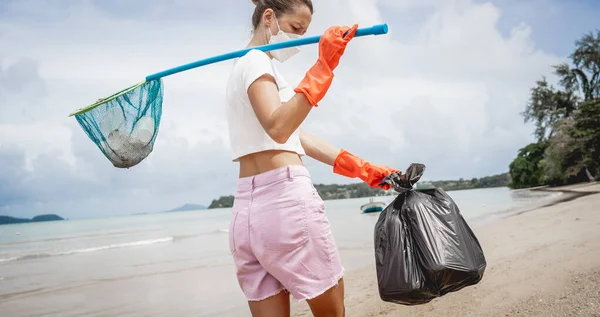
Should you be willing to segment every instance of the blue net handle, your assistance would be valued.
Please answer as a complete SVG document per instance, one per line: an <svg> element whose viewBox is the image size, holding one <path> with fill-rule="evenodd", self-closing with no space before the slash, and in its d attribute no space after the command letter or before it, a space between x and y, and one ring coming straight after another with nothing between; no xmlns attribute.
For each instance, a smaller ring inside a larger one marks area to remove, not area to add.
<svg viewBox="0 0 600 317"><path fill-rule="evenodd" d="M240 50L212 57L196 61L153 74L146 77L146 81L150 81L194 68L218 62L243 56L248 52L253 49L264 51L268 51L291 47L318 43L321 37L321 35L314 36L277 43L264 45ZM388 28L387 24L380 24L369 27L363 28L358 28L355 37L358 37L370 35L379 35L388 33Z"/></svg>
<svg viewBox="0 0 600 317"><path fill-rule="evenodd" d="M69 117L87 112L122 95L134 90L138 89L142 86L154 81L173 74L206 65L243 56L248 52L253 49L264 51L268 51L286 48L296 46L301 46L320 42L321 35L314 36L277 43L264 45L240 50L200 60L169 69L147 76L144 81L122 90L106 98L101 99L93 104L70 113ZM378 24L373 26L364 28L358 28L355 37L360 37L370 35L379 35L388 33L388 28L387 24Z"/></svg>

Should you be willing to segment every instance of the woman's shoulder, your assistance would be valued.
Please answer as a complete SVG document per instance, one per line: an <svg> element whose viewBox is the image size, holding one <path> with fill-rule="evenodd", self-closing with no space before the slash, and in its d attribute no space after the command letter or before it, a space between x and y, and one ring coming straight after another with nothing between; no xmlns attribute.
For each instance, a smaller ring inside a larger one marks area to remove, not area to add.
<svg viewBox="0 0 600 317"><path fill-rule="evenodd" d="M264 52L256 49L252 49L236 60L235 64L232 70L231 76L241 78L246 90L253 81L264 74L269 74L275 78L274 66L269 56Z"/></svg>
<svg viewBox="0 0 600 317"><path fill-rule="evenodd" d="M269 74L275 77L275 74L271 59L269 57L265 52L255 49L251 49L244 55L240 57L235 61L228 80L228 87L234 91L247 91L250 84L256 80L256 79L264 74ZM243 89L238 88L238 86L243 86Z"/></svg>
<svg viewBox="0 0 600 317"><path fill-rule="evenodd" d="M270 63L268 56L264 52L254 49L252 49L245 54L233 60L231 71L231 76L238 76L243 73L248 69L254 68L258 65L265 65L267 61Z"/></svg>
<svg viewBox="0 0 600 317"><path fill-rule="evenodd" d="M244 55L239 58L236 62L235 68L239 70L248 69L258 69L273 68L271 60L265 52L256 49L252 49Z"/></svg>
<svg viewBox="0 0 600 317"><path fill-rule="evenodd" d="M266 61L270 63L270 59L266 53L260 50L256 49L250 49L246 54L239 58L239 61L254 62L262 62Z"/></svg>

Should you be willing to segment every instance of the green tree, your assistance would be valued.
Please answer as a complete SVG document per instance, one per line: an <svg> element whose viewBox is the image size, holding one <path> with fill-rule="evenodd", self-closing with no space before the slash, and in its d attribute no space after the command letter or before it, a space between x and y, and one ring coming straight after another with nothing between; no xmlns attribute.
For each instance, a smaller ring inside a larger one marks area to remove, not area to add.
<svg viewBox="0 0 600 317"><path fill-rule="evenodd" d="M573 180L573 167L578 158L580 159L581 155L577 141L573 138L574 118L566 118L555 124L556 134L549 139L547 148L544 153L544 157L540 165L544 173L544 181L550 185L554 186L566 184Z"/></svg>
<svg viewBox="0 0 600 317"><path fill-rule="evenodd" d="M576 49L570 56L574 67L570 67L565 63L554 66L556 74L561 78L560 83L567 92L580 93L584 101L589 101L600 97L600 30L596 30L596 33L591 32L586 34L576 42Z"/></svg>
<svg viewBox="0 0 600 317"><path fill-rule="evenodd" d="M579 174L583 170L588 180L593 181L600 171L600 97L595 98L581 103L574 117L573 129L571 134L577 146L577 151L582 154L570 172L570 174Z"/></svg>
<svg viewBox="0 0 600 317"><path fill-rule="evenodd" d="M547 82L545 78L536 82L525 110L522 114L526 123L531 121L535 123L537 143L532 143L520 150L518 156L510 165L511 186L517 188L546 184L557 185L588 180L594 180L600 171L598 149L600 141L600 30L585 35L575 42L575 49L570 56L571 65L564 63L554 66L554 72L559 78L559 89L555 88Z"/></svg>
<svg viewBox="0 0 600 317"><path fill-rule="evenodd" d="M555 72L560 77L560 84L564 89L563 94L569 95L575 107L569 107L568 115L552 123L560 132L550 138L543 166L548 179L551 184L562 184L595 179L593 175L597 175L599 158L597 149L600 143L598 132L600 121L600 33L598 29L595 34L590 32L576 42L576 49L570 56L573 66L569 66L565 63L554 66Z"/></svg>
<svg viewBox="0 0 600 317"><path fill-rule="evenodd" d="M233 206L235 197L232 195L228 195L230 196L222 196L217 199L212 201L210 205L209 204L208 209L219 208L229 208Z"/></svg>
<svg viewBox="0 0 600 317"><path fill-rule="evenodd" d="M554 134L553 128L558 121L571 115L576 106L576 99L572 92L563 92L556 89L548 83L544 76L542 80L538 80L535 87L531 89L531 93L529 101L526 106L525 111L521 113L524 118L525 123L533 121L536 127L535 134L538 141L545 141Z"/></svg>
<svg viewBox="0 0 600 317"><path fill-rule="evenodd" d="M582 102L572 118L563 119L557 126L557 133L549 141L549 145L546 151L543 164L545 173L551 185L556 185L595 180L594 175L598 174L600 167L600 156L599 152L600 144L600 97L586 102Z"/></svg>
<svg viewBox="0 0 600 317"><path fill-rule="evenodd" d="M522 188L539 186L545 184L543 166L541 163L544 158L544 154L547 146L546 142L542 141L537 143L532 143L520 149L518 155L509 166L509 173L511 180L509 187L513 188Z"/></svg>

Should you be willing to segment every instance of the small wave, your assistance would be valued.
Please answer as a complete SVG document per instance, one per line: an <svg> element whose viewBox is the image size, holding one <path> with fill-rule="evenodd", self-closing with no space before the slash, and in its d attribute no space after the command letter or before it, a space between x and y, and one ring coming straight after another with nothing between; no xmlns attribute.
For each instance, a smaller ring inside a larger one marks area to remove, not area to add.
<svg viewBox="0 0 600 317"><path fill-rule="evenodd" d="M228 233L230 231L227 229L218 229L211 231L207 232L203 232L194 234L180 235L175 235L174 237L174 241L177 242L183 240L185 240L195 238L206 236Z"/></svg>
<svg viewBox="0 0 600 317"><path fill-rule="evenodd" d="M81 253L86 253L99 251L104 250L120 248L131 247L169 242L174 240L172 236L168 237L156 239L142 240L131 242L115 244L105 245L103 246L86 248L69 250L65 251L52 252L34 253L15 257L5 258L0 258L0 263L5 263L9 262L27 260L45 258L49 257L69 255Z"/></svg>
<svg viewBox="0 0 600 317"><path fill-rule="evenodd" d="M19 257L11 257L9 258L0 258L0 263L2 263L14 261L19 259Z"/></svg>
<svg viewBox="0 0 600 317"><path fill-rule="evenodd" d="M56 237L34 240L19 241L9 242L4 242L0 243L0 246L6 246L15 245L36 243L51 242L65 241L70 240L78 240L98 237L109 236L125 235L142 233L146 233L154 231L157 231L157 229L153 229L151 230L147 230L125 231L109 232L101 233L87 234L78 236ZM16 234L19 235L18 231Z"/></svg>

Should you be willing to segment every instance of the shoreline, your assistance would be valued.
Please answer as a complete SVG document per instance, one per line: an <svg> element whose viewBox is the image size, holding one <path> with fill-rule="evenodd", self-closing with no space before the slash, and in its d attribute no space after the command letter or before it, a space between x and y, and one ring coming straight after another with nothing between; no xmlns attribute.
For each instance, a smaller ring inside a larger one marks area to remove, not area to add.
<svg viewBox="0 0 600 317"><path fill-rule="evenodd" d="M542 208L551 207L566 202L570 202L583 197L600 193L600 186L596 189L597 182L591 183L581 183L564 186L550 187L545 186L535 187L527 190L532 192L536 191L557 193L561 194L554 197L549 197L549 200L542 199L538 202L519 208L503 212L498 212L494 214L506 214L507 217L511 217L516 216Z"/></svg>
<svg viewBox="0 0 600 317"><path fill-rule="evenodd" d="M581 183L563 186L552 187L542 186L510 190L515 193L530 192L546 192L555 194L543 198L538 201L522 206L513 207L506 209L500 210L484 215L479 216L471 219L467 219L472 229L482 225L490 224L496 221L534 211L541 208L549 207L566 202L568 202L590 195L600 193L600 187L593 189L597 182L592 183ZM586 191L586 188L591 189ZM577 190L578 188L583 190Z"/></svg>
<svg viewBox="0 0 600 317"><path fill-rule="evenodd" d="M379 298L374 260L368 267L348 272L345 277L346 316L379 316L384 317L403 316L596 316L600 313L600 258L600 187L597 182L543 189L561 194L537 203L510 211L497 213L498 218L493 221L475 225L476 220L468 221L484 249L487 262L486 271L481 283L441 297L423 305L407 306L384 302ZM294 316L312 316L307 304L303 302L292 306Z"/></svg>

